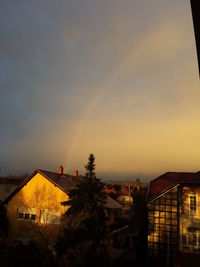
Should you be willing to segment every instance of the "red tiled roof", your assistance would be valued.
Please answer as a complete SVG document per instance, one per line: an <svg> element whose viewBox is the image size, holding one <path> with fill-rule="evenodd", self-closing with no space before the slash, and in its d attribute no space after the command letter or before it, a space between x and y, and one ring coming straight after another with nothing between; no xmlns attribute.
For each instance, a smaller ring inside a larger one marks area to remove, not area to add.
<svg viewBox="0 0 200 267"><path fill-rule="evenodd" d="M178 184L183 183L200 183L200 172L195 173L183 172L168 172L164 174L155 179L150 182L149 188L147 196L147 201L150 201Z"/></svg>
<svg viewBox="0 0 200 267"><path fill-rule="evenodd" d="M117 194L115 190L111 188L112 189L108 188L105 188L104 191L105 194L113 198L116 198Z"/></svg>

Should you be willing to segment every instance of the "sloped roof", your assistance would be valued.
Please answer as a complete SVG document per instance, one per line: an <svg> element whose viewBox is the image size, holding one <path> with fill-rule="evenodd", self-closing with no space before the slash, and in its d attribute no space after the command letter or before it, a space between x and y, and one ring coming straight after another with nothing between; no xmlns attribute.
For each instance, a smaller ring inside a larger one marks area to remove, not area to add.
<svg viewBox="0 0 200 267"><path fill-rule="evenodd" d="M150 201L172 188L178 184L189 183L200 183L200 172L195 173L187 172L168 172L164 174L155 179L150 182L149 189L147 195L147 201Z"/></svg>
<svg viewBox="0 0 200 267"><path fill-rule="evenodd" d="M114 189L110 188L112 189L108 188L105 188L104 191L105 194L113 198L116 198L117 197L117 193Z"/></svg>
<svg viewBox="0 0 200 267"><path fill-rule="evenodd" d="M107 195L106 199L105 208L112 209L121 209L122 207L122 205L118 202L113 199Z"/></svg>
<svg viewBox="0 0 200 267"><path fill-rule="evenodd" d="M38 171L51 181L57 185L66 192L70 189L74 188L76 184L76 180L78 177L75 177L71 175L65 174L61 174L44 170L40 170ZM78 176L80 177L82 176Z"/></svg>
<svg viewBox="0 0 200 267"><path fill-rule="evenodd" d="M65 174L61 174L44 170L38 169L33 172L25 179L21 182L17 188L6 198L4 202L7 203L16 193L22 189L24 185L25 185L38 173L40 173L42 175L56 186L58 187L66 193L71 189L75 187L77 177L75 177L71 175Z"/></svg>

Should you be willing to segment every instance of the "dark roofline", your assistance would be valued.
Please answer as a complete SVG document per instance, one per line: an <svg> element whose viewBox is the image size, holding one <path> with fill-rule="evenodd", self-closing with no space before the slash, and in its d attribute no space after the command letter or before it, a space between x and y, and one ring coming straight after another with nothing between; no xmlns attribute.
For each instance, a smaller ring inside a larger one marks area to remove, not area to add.
<svg viewBox="0 0 200 267"><path fill-rule="evenodd" d="M150 181L150 183L155 181L161 178L161 177L166 175L169 174L173 173L174 174L181 174L179 173L184 174L191 174L191 176L197 173L189 172L178 172L170 171L172 172L168 171L162 174L156 178Z"/></svg>
<svg viewBox="0 0 200 267"><path fill-rule="evenodd" d="M161 192L152 198L148 200L147 198L146 202L149 203L155 200L160 197L162 197L160 196L168 192L169 191L170 191L177 186L181 184L182 183L178 182L171 187Z"/></svg>
<svg viewBox="0 0 200 267"><path fill-rule="evenodd" d="M154 197L148 200L147 199L146 197L146 202L149 203L155 200L160 197L164 194L171 190L177 186L184 185L198 185L200 184L200 180L199 182L193 181L195 182L189 181L191 182L187 181L189 182L185 181L183 182L181 181L178 182L171 187L163 191ZM147 195L148 197L148 194Z"/></svg>
<svg viewBox="0 0 200 267"><path fill-rule="evenodd" d="M52 183L57 187L61 189L62 191L66 193L62 187L61 187L56 183L44 174L43 171L45 172L45 170L35 169L37 170L35 170L26 178L22 181L22 182L3 202L3 204L7 204L9 200L10 201L13 197L13 196L23 188L37 173L39 173L48 180ZM57 174L58 173L52 172L53 173Z"/></svg>
<svg viewBox="0 0 200 267"><path fill-rule="evenodd" d="M156 193L155 192L153 196L149 196L150 193L151 195L151 187L154 187L157 181L161 180L166 177L172 175L187 175L191 177L192 177L198 173L197 171L196 173L190 172L169 172L169 171L162 174L156 178L150 181L146 197L146 201L148 202L156 198L167 191L171 188L175 186L180 183L181 183L185 182L180 180L182 179L173 180L173 184L168 187L161 189L161 191Z"/></svg>

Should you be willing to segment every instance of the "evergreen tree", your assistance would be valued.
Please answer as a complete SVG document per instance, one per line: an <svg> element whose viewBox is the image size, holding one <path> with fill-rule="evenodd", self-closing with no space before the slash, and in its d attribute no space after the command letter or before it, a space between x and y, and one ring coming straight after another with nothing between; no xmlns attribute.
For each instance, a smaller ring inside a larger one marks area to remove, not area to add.
<svg viewBox="0 0 200 267"><path fill-rule="evenodd" d="M95 169L95 158L93 154L89 155L87 166L85 164L86 173L84 177L78 177L76 187L69 192L69 200L61 204L69 207L64 216L63 221L63 227L62 229L56 245L56 249L59 256L64 256L66 266L88 266L91 264L97 266L97 258L101 255L102 260L102 255L105 251L106 225L106 217L104 207L106 197L103 191L104 185L96 176L94 171Z"/></svg>

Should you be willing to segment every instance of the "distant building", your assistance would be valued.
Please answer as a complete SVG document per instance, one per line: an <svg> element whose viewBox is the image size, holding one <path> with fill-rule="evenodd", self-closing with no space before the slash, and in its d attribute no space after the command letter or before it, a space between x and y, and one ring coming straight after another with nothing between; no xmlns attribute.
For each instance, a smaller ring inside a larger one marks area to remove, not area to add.
<svg viewBox="0 0 200 267"><path fill-rule="evenodd" d="M144 185L139 182L141 181L138 180L134 181L105 181L106 187L104 191L106 194L114 199L122 205L122 216L125 218L129 219L134 200L134 192L136 189L139 190L144 189Z"/></svg>
<svg viewBox="0 0 200 267"><path fill-rule="evenodd" d="M1 201L5 200L8 196L10 194L14 191L23 180L24 179L23 177L9 176L7 177L0 177L0 201Z"/></svg>
<svg viewBox="0 0 200 267"><path fill-rule="evenodd" d="M105 205L105 209L108 220L108 224L109 226L115 224L121 216L122 214L122 205L113 199L111 197L107 196Z"/></svg>
<svg viewBox="0 0 200 267"><path fill-rule="evenodd" d="M200 172L194 173L168 172L155 179L150 182L147 198L148 220L148 254L150 266L154 266L157 259L162 260L162 265L158 266L174 266L178 253L200 253Z"/></svg>

